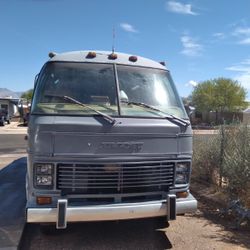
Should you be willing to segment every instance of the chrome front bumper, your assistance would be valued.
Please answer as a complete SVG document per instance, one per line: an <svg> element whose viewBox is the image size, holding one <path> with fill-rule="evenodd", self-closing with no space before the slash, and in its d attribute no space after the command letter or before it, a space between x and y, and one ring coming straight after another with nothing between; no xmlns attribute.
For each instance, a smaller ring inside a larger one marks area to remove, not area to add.
<svg viewBox="0 0 250 250"><path fill-rule="evenodd" d="M66 212L65 216L66 222L73 222L96 221L119 220L143 218L155 217L168 215L168 203L164 200L162 201L157 201L134 203L113 204L107 205L86 206L74 207L66 206ZM58 208L27 208L27 223L58 223ZM176 199L176 214L191 213L196 211L197 207L197 202L195 198L190 194L187 198L182 198Z"/></svg>

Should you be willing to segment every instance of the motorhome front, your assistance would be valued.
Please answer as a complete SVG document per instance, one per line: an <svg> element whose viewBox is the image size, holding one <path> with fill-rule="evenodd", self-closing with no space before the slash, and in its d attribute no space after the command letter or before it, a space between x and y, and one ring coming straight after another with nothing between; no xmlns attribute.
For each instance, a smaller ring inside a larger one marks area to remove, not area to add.
<svg viewBox="0 0 250 250"><path fill-rule="evenodd" d="M79 51L60 54L51 54L51 58L43 67L36 81L28 129L28 162L27 185L27 223L55 223L58 228L65 228L68 222L116 220L157 217L164 217L168 220L175 219L176 215L195 211L198 204L189 191L192 155L192 131L188 117L185 111L169 72L162 64L142 57L119 53L114 53L98 51Z"/></svg>

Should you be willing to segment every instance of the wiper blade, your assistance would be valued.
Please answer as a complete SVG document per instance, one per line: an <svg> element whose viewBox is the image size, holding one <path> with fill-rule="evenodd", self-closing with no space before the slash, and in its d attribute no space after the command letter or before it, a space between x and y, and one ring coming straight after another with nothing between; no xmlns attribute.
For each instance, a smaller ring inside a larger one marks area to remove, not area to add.
<svg viewBox="0 0 250 250"><path fill-rule="evenodd" d="M116 120L110 116L91 107L71 97L67 96L63 96L57 95L47 94L46 96L56 97L59 98L70 101L73 103L78 104L80 106L87 108L92 111L93 111L98 114L102 116L103 118L109 122L109 123L114 124L116 123Z"/></svg>
<svg viewBox="0 0 250 250"><path fill-rule="evenodd" d="M180 126L180 127L184 127L186 129L190 124L190 122L183 119L167 113L150 105L146 104L142 102L131 102L122 100L123 103L127 103L129 105L142 106L140 107L148 108L148 109L162 113L164 115L163 118L164 118Z"/></svg>

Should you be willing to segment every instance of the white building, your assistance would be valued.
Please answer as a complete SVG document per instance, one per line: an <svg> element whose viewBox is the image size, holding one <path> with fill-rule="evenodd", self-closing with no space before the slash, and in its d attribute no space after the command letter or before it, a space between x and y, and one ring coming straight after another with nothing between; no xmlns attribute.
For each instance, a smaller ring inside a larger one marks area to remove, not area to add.
<svg viewBox="0 0 250 250"><path fill-rule="evenodd" d="M10 118L13 117L13 116L18 114L18 104L20 99L18 98L12 98L12 96L8 96L6 97L0 97L0 108L3 109L7 110L10 117Z"/></svg>

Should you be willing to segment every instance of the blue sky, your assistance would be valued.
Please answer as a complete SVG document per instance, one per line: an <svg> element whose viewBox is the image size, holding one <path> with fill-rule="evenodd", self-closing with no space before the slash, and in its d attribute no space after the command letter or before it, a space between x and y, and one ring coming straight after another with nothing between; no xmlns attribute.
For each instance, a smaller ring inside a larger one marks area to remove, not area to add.
<svg viewBox="0 0 250 250"><path fill-rule="evenodd" d="M76 50L112 50L112 30L114 25L116 32L115 46L117 51L140 55L158 61L166 61L181 96L186 96L191 93L194 85L201 81L219 77L227 77L239 80L244 87L250 91L250 0L231 1L223 0L192 0L188 1L180 0L176 1L156 0L41 0L0 0L0 57L0 88L5 87L15 91L24 91L33 87L33 79L47 59L48 51L62 52Z"/></svg>

